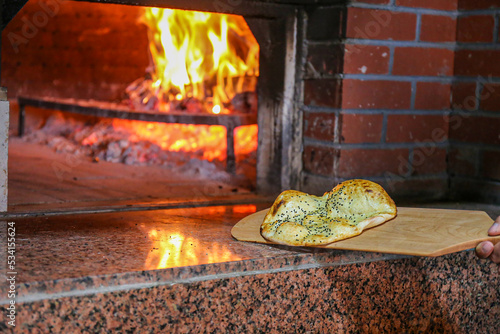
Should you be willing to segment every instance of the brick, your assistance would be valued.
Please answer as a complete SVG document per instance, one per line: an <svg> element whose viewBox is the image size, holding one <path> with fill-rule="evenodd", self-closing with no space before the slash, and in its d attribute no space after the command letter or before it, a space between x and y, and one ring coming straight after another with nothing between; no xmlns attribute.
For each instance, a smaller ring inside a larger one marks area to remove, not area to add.
<svg viewBox="0 0 500 334"><path fill-rule="evenodd" d="M457 40L460 42L492 42L494 33L494 19L493 15L476 15L472 16L458 17L457 30Z"/></svg>
<svg viewBox="0 0 500 334"><path fill-rule="evenodd" d="M487 151L483 153L482 165L483 169L483 176L491 179L500 180L500 151Z"/></svg>
<svg viewBox="0 0 500 334"><path fill-rule="evenodd" d="M451 108L450 107L451 84L446 84L430 82L417 82L417 88L415 102L415 109L426 110L443 110Z"/></svg>
<svg viewBox="0 0 500 334"><path fill-rule="evenodd" d="M450 16L436 15L422 15L421 19L421 23L420 40L428 42L454 42L456 38L456 28L457 24L455 18Z"/></svg>
<svg viewBox="0 0 500 334"><path fill-rule="evenodd" d="M449 76L453 75L454 54L453 50L434 48L404 47L395 48L393 71L393 75L411 75L434 76Z"/></svg>
<svg viewBox="0 0 500 334"><path fill-rule="evenodd" d="M419 8L427 8L431 9L444 10L453 11L457 9L457 0L396 0L396 5L401 6Z"/></svg>
<svg viewBox="0 0 500 334"><path fill-rule="evenodd" d="M457 110L462 110L471 111L477 109L476 86L476 82L456 82L452 84L452 109Z"/></svg>
<svg viewBox="0 0 500 334"><path fill-rule="evenodd" d="M449 135L450 139L457 141L469 143L481 143L493 145L500 145L500 117L487 117L475 116L467 114L455 114L450 116L450 120L449 129L450 133Z"/></svg>
<svg viewBox="0 0 500 334"><path fill-rule="evenodd" d="M388 47L384 46L356 45L349 44L345 46L344 65L344 73L357 74L387 74L389 69L389 58L390 51Z"/></svg>
<svg viewBox="0 0 500 334"><path fill-rule="evenodd" d="M474 76L500 76L500 50L457 50L455 54L455 75Z"/></svg>
<svg viewBox="0 0 500 334"><path fill-rule="evenodd" d="M483 9L496 8L500 8L500 3L496 0L458 0L458 9L461 10L474 10Z"/></svg>
<svg viewBox="0 0 500 334"><path fill-rule="evenodd" d="M337 7L317 7L308 13L308 21L306 35L307 39L312 40L338 40L345 37L345 29L346 9Z"/></svg>
<svg viewBox="0 0 500 334"><path fill-rule="evenodd" d="M398 174L405 169L404 165L408 160L409 153L408 149L344 149L340 152L340 156L338 170L338 176L344 178L379 176L383 176L387 173Z"/></svg>
<svg viewBox="0 0 500 334"><path fill-rule="evenodd" d="M382 133L383 119L383 114L344 114L342 117L342 123L341 142L346 143L373 143L380 142Z"/></svg>
<svg viewBox="0 0 500 334"><path fill-rule="evenodd" d="M334 167L334 163L336 154L336 150L332 148L319 146L305 146L303 156L304 170L311 173L320 175L331 176L333 175Z"/></svg>
<svg viewBox="0 0 500 334"><path fill-rule="evenodd" d="M314 112L306 112L304 115L304 136L310 138L319 140L330 141L334 141L335 129L335 114Z"/></svg>
<svg viewBox="0 0 500 334"><path fill-rule="evenodd" d="M351 79L345 79L343 84L342 101L342 108L347 109L409 109L411 102L411 83L407 82L389 81L366 81Z"/></svg>
<svg viewBox="0 0 500 334"><path fill-rule="evenodd" d="M315 106L334 108L339 108L341 101L341 89L342 85L340 80L336 79L309 79L304 81L304 105Z"/></svg>
<svg viewBox="0 0 500 334"><path fill-rule="evenodd" d="M306 74L308 78L313 78L342 73L343 69L344 47L339 44L310 44L308 47L307 63L306 68Z"/></svg>
<svg viewBox="0 0 500 334"><path fill-rule="evenodd" d="M394 12L383 10L350 7L348 10L348 15L346 33L346 37L350 38L363 39L386 40L414 40L416 33L416 15L413 13L406 13Z"/></svg>
<svg viewBox="0 0 500 334"><path fill-rule="evenodd" d="M468 148L460 147L449 150L451 151L448 154L448 170L450 175L453 176L459 175L466 176L472 176L476 175L476 171L477 151L473 148Z"/></svg>
<svg viewBox="0 0 500 334"><path fill-rule="evenodd" d="M500 84L494 84L490 83L488 84L484 84L481 94L479 98L480 104L480 109L488 111L500 111ZM500 165L499 168L500 170Z"/></svg>
<svg viewBox="0 0 500 334"><path fill-rule="evenodd" d="M447 154L446 149L438 148L432 143L430 143L421 148L415 148L412 153L412 159L413 175L421 175L434 174L445 173L447 168Z"/></svg>
<svg viewBox="0 0 500 334"><path fill-rule="evenodd" d="M442 142L446 140L448 133L448 125L446 117L442 115L389 115L388 118L386 142Z"/></svg>

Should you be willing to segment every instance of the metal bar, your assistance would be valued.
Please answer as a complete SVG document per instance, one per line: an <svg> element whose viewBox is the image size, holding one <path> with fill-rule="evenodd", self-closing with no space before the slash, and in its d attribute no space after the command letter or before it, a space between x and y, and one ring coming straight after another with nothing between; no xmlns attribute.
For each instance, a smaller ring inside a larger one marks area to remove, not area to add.
<svg viewBox="0 0 500 334"><path fill-rule="evenodd" d="M226 171L231 174L235 174L236 170L236 161L234 143L234 131L235 127L231 124L226 127L227 152L226 159Z"/></svg>
<svg viewBox="0 0 500 334"><path fill-rule="evenodd" d="M25 125L25 106L23 103L19 102L19 107L18 126L18 136L21 137L24 135Z"/></svg>
<svg viewBox="0 0 500 334"><path fill-rule="evenodd" d="M109 118L114 118L143 121L165 123L187 124L202 125L220 125L226 127L227 133L226 137L227 143L226 170L229 173L234 174L236 170L235 152L234 145L234 129L239 126L253 124L257 124L257 116L250 114L220 114L222 115L202 114L164 113L158 111L152 112L141 112L124 109L112 104L100 103L103 106L107 104L108 108L106 108L85 102L76 103L76 101L50 100L22 97L18 97L19 111L19 118L18 133L20 137L24 135L25 109L26 105L44 109L53 109L73 113Z"/></svg>
<svg viewBox="0 0 500 334"><path fill-rule="evenodd" d="M121 108L116 105L108 104L108 108L90 104L90 103L81 104L72 102L38 99L22 97L18 97L18 103L44 109L54 109L67 112L109 118L114 118L154 122L168 123L214 125L221 125L227 127L230 123L237 126L254 124L258 123L256 115L235 113L218 115L212 114L196 114L174 113L164 113L160 111L147 112L137 111Z"/></svg>

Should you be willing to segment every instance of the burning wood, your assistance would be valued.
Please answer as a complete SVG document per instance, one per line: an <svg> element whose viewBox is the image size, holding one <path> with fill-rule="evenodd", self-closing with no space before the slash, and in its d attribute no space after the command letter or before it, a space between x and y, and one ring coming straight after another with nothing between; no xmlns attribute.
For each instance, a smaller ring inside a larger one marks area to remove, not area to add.
<svg viewBox="0 0 500 334"><path fill-rule="evenodd" d="M130 106L137 110L159 110L165 112L174 111L222 113L239 112L257 112L255 90L258 74L258 60L259 46L243 18L239 16L178 10L151 8L146 10L142 21L148 26L151 65L147 70L146 75L130 84L126 90L126 95Z"/></svg>

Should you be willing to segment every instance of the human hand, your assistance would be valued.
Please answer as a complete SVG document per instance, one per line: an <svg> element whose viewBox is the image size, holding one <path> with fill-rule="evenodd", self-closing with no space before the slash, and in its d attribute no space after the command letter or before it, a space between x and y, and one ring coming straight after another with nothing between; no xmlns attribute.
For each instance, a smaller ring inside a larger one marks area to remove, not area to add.
<svg viewBox="0 0 500 334"><path fill-rule="evenodd" d="M495 246L493 243L488 241L486 241L478 244L476 248L476 253L478 257L484 259L489 258L495 263L500 264L500 242L497 242ZM493 236L500 235L500 215L495 221L493 225L488 229L488 235Z"/></svg>

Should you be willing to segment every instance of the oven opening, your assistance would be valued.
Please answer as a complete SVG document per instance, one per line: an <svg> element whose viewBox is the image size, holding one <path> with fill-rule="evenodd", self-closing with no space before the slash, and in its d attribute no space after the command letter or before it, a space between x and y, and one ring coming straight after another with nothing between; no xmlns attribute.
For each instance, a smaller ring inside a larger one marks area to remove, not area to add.
<svg viewBox="0 0 500 334"><path fill-rule="evenodd" d="M29 211L123 205L151 205L168 202L215 201L236 196L247 196L255 193L258 140L257 112L258 108L257 82L259 77L259 45L243 16L187 10L92 3L64 2L45 26L37 28L36 36L27 43L11 44L2 48L2 85L8 88L11 101L11 124L9 136L9 211ZM29 1L5 31L21 33L26 21L40 10L38 1ZM11 40L4 35L4 45Z"/></svg>

